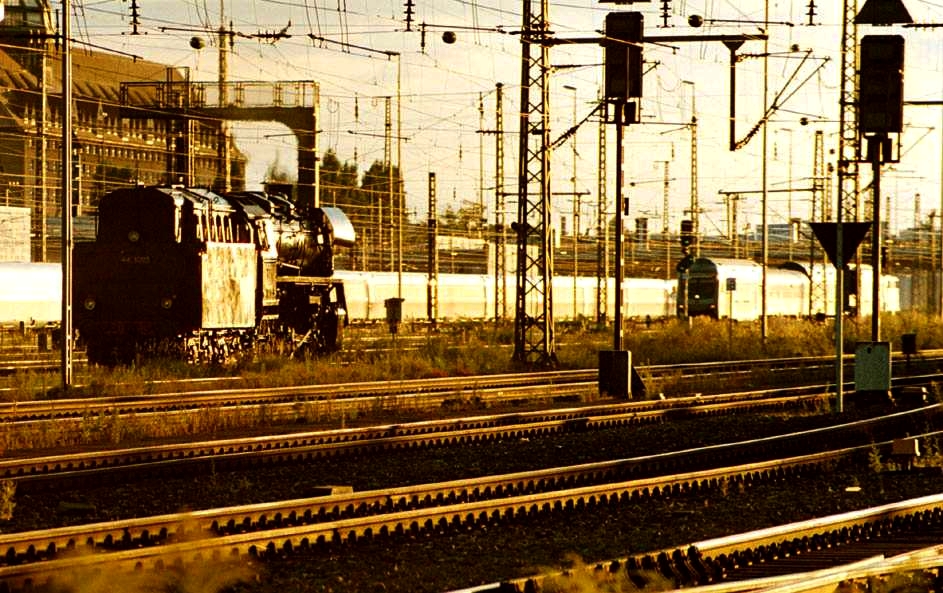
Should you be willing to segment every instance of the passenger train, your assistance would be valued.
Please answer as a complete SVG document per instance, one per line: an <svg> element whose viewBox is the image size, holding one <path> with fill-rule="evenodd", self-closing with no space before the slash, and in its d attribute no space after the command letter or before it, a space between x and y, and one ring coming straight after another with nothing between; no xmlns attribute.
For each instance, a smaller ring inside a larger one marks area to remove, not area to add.
<svg viewBox="0 0 943 593"><path fill-rule="evenodd" d="M702 258L695 261L688 273L687 302L678 303L678 279L625 278L624 283L623 317L640 320L670 318L687 309L688 315L745 321L757 319L761 314L762 267L753 261ZM385 322L387 299L402 297L401 312L403 321L428 321L428 275L421 273L372 272L333 270L332 282L343 289L343 315L352 322ZM0 264L0 324L23 320L42 323L59 321L61 278L58 264ZM768 268L767 314L775 316L803 317L834 314L835 272L828 266L808 272L808 266L792 263L783 268ZM495 277L490 275L454 274L438 274L437 291L437 320L493 319L495 315ZM556 320L595 319L597 310L597 278L560 276L553 279L553 313ZM898 276L882 275L881 310L888 312L900 311L901 299ZM505 278L506 316L514 317L516 277L508 274ZM871 312L870 267L863 267L861 308L864 313ZM611 318L614 308L614 279L607 282L607 310ZM42 278L41 289L24 289L34 284L33 278ZM851 293L854 281L846 282L846 293ZM77 294L77 306L88 307ZM813 282L817 282L820 290L812 291Z"/></svg>
<svg viewBox="0 0 943 593"><path fill-rule="evenodd" d="M420 273L370 272L357 272L336 270L335 277L344 281L349 319L359 321L377 321L385 319L385 300L402 296L401 312L404 320L421 320L429 318L428 297L429 275ZM438 274L437 279L437 320L490 319L495 317L496 283L494 275L450 274ZM675 297L676 283L672 281L643 278L626 278L624 282L625 292L625 315L643 318L665 318L675 314ZM593 277L576 277L557 276L553 280L553 314L555 319L566 320L596 317L597 279ZM504 280L506 315L513 318L516 296L516 277L508 274ZM614 280L610 278L607 284L610 312L614 298Z"/></svg>
<svg viewBox="0 0 943 593"><path fill-rule="evenodd" d="M663 319L684 313L685 307L689 316L705 316L717 319L730 318L742 321L758 319L762 313L762 266L750 260L698 258L688 272L687 290L688 298L684 303L684 290L679 303L678 279L624 278L623 317L637 319ZM344 281L350 319L379 321L385 318L385 300L402 295L402 319L428 319L427 295L428 275L419 273L355 272L337 270L335 276ZM833 316L835 309L835 270L830 266L817 267L809 273L806 265L792 262L781 268L768 268L767 273L767 315L801 318L818 315ZM437 319L487 319L495 317L495 277L486 275L438 274ZM595 319L597 308L597 278L557 276L553 280L553 315L556 320ZM900 293L898 276L881 275L881 311L900 312ZM871 267L863 266L861 310L866 314L871 311ZM515 277L509 274L505 279L507 316L514 316ZM606 285L607 307L610 317L614 308L615 283L611 277ZM852 278L845 286L846 305L856 306L853 293L855 284ZM817 282L818 290L813 292L813 282Z"/></svg>
<svg viewBox="0 0 943 593"><path fill-rule="evenodd" d="M687 306L689 315L746 320L760 318L762 310L763 267L754 261L699 258L694 261L687 274ZM830 316L835 314L836 281L837 277L835 267L817 263L814 267L796 262L790 262L780 267L769 267L766 274L767 315L793 317ZM861 298L856 300L857 270L853 268L847 276L844 288L845 310L851 310L860 305L862 313L869 314L872 310L872 267L861 266ZM880 309L884 312L899 312L901 308L900 280L896 275L880 275Z"/></svg>

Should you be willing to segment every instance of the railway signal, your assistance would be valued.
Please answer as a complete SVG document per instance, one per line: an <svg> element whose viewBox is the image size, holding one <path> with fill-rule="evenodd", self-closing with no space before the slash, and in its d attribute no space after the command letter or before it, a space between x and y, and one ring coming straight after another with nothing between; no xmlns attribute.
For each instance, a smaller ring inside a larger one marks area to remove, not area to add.
<svg viewBox="0 0 943 593"><path fill-rule="evenodd" d="M687 253L687 249L694 243L694 235L693 220L686 219L681 221L680 232L680 243L683 253Z"/></svg>
<svg viewBox="0 0 943 593"><path fill-rule="evenodd" d="M642 42L644 23L643 15L639 12L613 12L607 14L605 20L605 34L607 38L604 44L605 50L605 98L624 101L630 98L642 98L643 65Z"/></svg>
<svg viewBox="0 0 943 593"><path fill-rule="evenodd" d="M860 65L858 75L858 84L859 132L863 134L879 134L900 133L903 128L903 90L904 38L899 35L867 35L862 38L860 45Z"/></svg>

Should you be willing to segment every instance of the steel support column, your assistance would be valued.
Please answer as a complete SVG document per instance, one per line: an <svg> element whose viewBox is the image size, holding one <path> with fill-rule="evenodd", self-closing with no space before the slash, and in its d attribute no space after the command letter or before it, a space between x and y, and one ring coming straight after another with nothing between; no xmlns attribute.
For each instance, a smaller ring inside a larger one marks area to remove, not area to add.
<svg viewBox="0 0 943 593"><path fill-rule="evenodd" d="M539 11L532 11L534 0L524 0L523 8L520 129L519 135L518 214L515 226L517 245L515 341L514 359L520 363L533 366L552 366L556 364L552 300L553 252L550 242L550 149L548 100L549 46L545 41L549 35L547 22L548 0L539 0Z"/></svg>

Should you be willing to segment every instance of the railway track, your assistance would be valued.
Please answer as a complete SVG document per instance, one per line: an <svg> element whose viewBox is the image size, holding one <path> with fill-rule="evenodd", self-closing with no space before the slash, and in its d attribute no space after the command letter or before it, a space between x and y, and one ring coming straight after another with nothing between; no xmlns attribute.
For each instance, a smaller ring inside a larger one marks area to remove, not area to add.
<svg viewBox="0 0 943 593"><path fill-rule="evenodd" d="M28 351L19 356L7 354L0 351L0 378L25 372L40 373L55 373L61 370L61 363L58 352L44 353L33 351ZM389 345L391 339L374 337L357 339L357 349L348 352L366 353L390 351L416 350L429 341L429 337L421 336L398 336L394 347ZM88 368L88 361L84 351L76 351L72 360L74 370L80 372Z"/></svg>
<svg viewBox="0 0 943 593"><path fill-rule="evenodd" d="M366 412L438 410L473 400L475 408L525 403L590 401L595 395L596 383L571 381L582 377L582 370L536 374L541 381L533 386L535 375L504 375L473 378L471 387L456 388L465 380L449 379L355 384L357 391L332 397L336 390L352 387L343 385L243 390L216 390L194 393L30 402L0 404L0 414L10 450L27 450L34 435L54 435L59 443L81 442L90 424L105 419L140 431L159 426L162 434L189 434L201 415L209 415L217 425L232 426L255 422L286 425L320 419L340 419ZM522 434L576 430L604 424L615 425L656 421L680 415L700 415L764 409L817 408L828 406L828 385L808 386L659 400L646 400L420 422L225 440L216 442L123 449L101 453L81 453L22 461L13 458L0 463L0 477L46 477L63 474L83 475L89 471L184 459L196 464L225 452L233 457L252 455L273 459L298 454L313 456L346 454L361 448L377 449L427 445L433 442L460 442L465 439L499 439L518 431ZM940 379L935 375L894 379L895 386L926 384Z"/></svg>
<svg viewBox="0 0 943 593"><path fill-rule="evenodd" d="M382 537L429 534L493 526L520 517L626 503L669 494L709 491L724 485L793 478L806 472L819 472L892 443L888 441L833 449L804 455L693 471L627 479L615 468L640 462L628 460L371 492L336 494L332 496L5 535L0 535L0 549L5 551L0 569L0 580L8 592L55 582L81 582L94 573L114 575L121 573L149 574L172 567L175 571L193 563L236 561L241 562L281 557L294 551L342 545ZM825 441L805 435L787 435L798 442L821 444ZM663 458L705 455L700 450L653 456ZM728 458L717 446L709 457L718 461ZM755 443L737 443L728 446L742 450L754 449Z"/></svg>
<svg viewBox="0 0 943 593"><path fill-rule="evenodd" d="M434 394L443 402L451 398L472 397L481 390L507 390L512 398L514 389L526 389L535 386L576 386L581 390L585 390L588 376L586 371L551 371L540 373L486 375L473 377L378 381L337 384L255 388L233 387L218 389L208 389L204 386L213 380L201 379L185 383L198 389L154 394L8 402L0 404L0 421L62 417L76 417L103 411L111 413L138 413L168 410L196 409L210 405L217 406L314 402L373 397L392 397ZM232 384L233 378L221 378L217 381Z"/></svg>
<svg viewBox="0 0 943 593"><path fill-rule="evenodd" d="M361 398L399 398L403 401L429 395L430 404L437 405L477 397L479 392L503 390L504 398L531 397L526 392L533 386L552 386L556 389L573 388L573 395L596 392L597 369L515 374L490 375L456 378L443 378L266 388L242 388L232 385L240 380L231 377L148 383L147 388L161 391L185 385L194 389L151 394L105 397L89 397L66 399L16 401L0 403L0 420L5 422L63 417L83 417L97 413L122 414L206 408L212 406L302 404L314 402L336 402ZM715 384L723 384L725 378L734 375L758 375L765 381L771 381L770 373L790 376L791 384L830 372L834 360L827 357L800 357L751 361L733 361L639 367L640 374L654 381L670 376L682 379L706 379ZM939 357L929 357L909 364L899 361L895 374L936 373L943 367L943 351ZM215 389L206 386L217 382L227 387Z"/></svg>
<svg viewBox="0 0 943 593"><path fill-rule="evenodd" d="M820 387L816 387L637 402L499 414L345 429L340 429L162 445L0 460L0 479L16 479L20 486L51 484L61 488L63 480L87 480L118 479L134 472L145 472L151 476L164 472L198 471L208 466L221 470L243 465L361 454L378 451L480 443L511 438L528 438L557 433L593 430L661 421L673 418L753 411L815 410L827 405L828 397ZM164 424L170 422L165 411L158 414ZM907 418L907 412L897 418Z"/></svg>
<svg viewBox="0 0 943 593"><path fill-rule="evenodd" d="M679 365L652 365L638 367L640 371L651 377L656 377L674 373L684 375L701 374L707 372L740 372L744 369L766 367L772 370L786 370L799 367L825 367L834 365L834 357L829 356L821 357L793 357L769 359L691 363ZM22 372L56 372L60 370L60 362L57 355L41 355L31 354L23 357L0 356L0 376L7 376ZM924 351L909 362L912 364L939 364L943 356L943 348ZM236 377L221 377L189 380L194 382L219 381L228 383L239 379ZM80 370L88 361L79 352L73 362ZM894 359L894 364L907 364L907 360ZM853 362L853 355L846 355L847 364ZM596 373L595 369L585 369L583 373Z"/></svg>
<svg viewBox="0 0 943 593"><path fill-rule="evenodd" d="M472 419L433 421L415 424L409 431L431 433L442 430L454 430L466 421L466 427L544 421L564 426L588 415L609 416L611 422L638 422L682 414L723 413L724 406L745 409L827 405L829 385L810 385L705 396L659 399L572 407L575 402L590 402L596 397L597 383L573 381L582 377L583 370L520 375L500 375L484 377L281 388L218 390L190 393L63 400L45 400L0 404L0 418L10 450L37 448L31 441L47 442L50 434L58 444L87 442L86 433L103 424L119 425L142 434L168 435L193 433L195 425L224 426L284 425L327 421L343 424L343 419L363 414L428 412L440 410L547 404L565 408L558 412L536 411L493 416L477 416ZM317 433L319 441L338 442L406 432L404 425L390 425L385 427L340 430ZM895 390L940 380L940 374L895 378ZM88 459L49 463L47 469L31 469L29 473L48 472L50 467L84 467ZM254 448L278 449L285 446L274 443L264 446L252 441L238 447L239 451ZM921 404L922 391L917 390L912 402L901 400L909 405ZM313 437L308 434L292 440L302 442Z"/></svg>
<svg viewBox="0 0 943 593"><path fill-rule="evenodd" d="M687 593L745 593L755 591L770 593L796 593L826 590L872 590L876 582L886 581L893 575L909 572L914 580L901 582L922 583L922 588L904 590L934 590L939 583L938 571L943 565L943 494L936 494L870 508L697 542L685 546L596 564L592 570L598 574L659 573ZM513 582L496 583L468 589L464 593L503 593L533 590L536 579L521 579ZM553 575L558 583L587 576L572 573Z"/></svg>

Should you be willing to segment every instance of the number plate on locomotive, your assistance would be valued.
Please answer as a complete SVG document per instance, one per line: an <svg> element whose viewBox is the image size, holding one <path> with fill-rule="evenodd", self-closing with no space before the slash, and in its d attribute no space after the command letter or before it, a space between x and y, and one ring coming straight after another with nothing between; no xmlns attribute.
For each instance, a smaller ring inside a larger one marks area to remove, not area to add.
<svg viewBox="0 0 943 593"><path fill-rule="evenodd" d="M147 255L131 255L123 254L120 259L121 263L132 264L150 264L150 257Z"/></svg>

